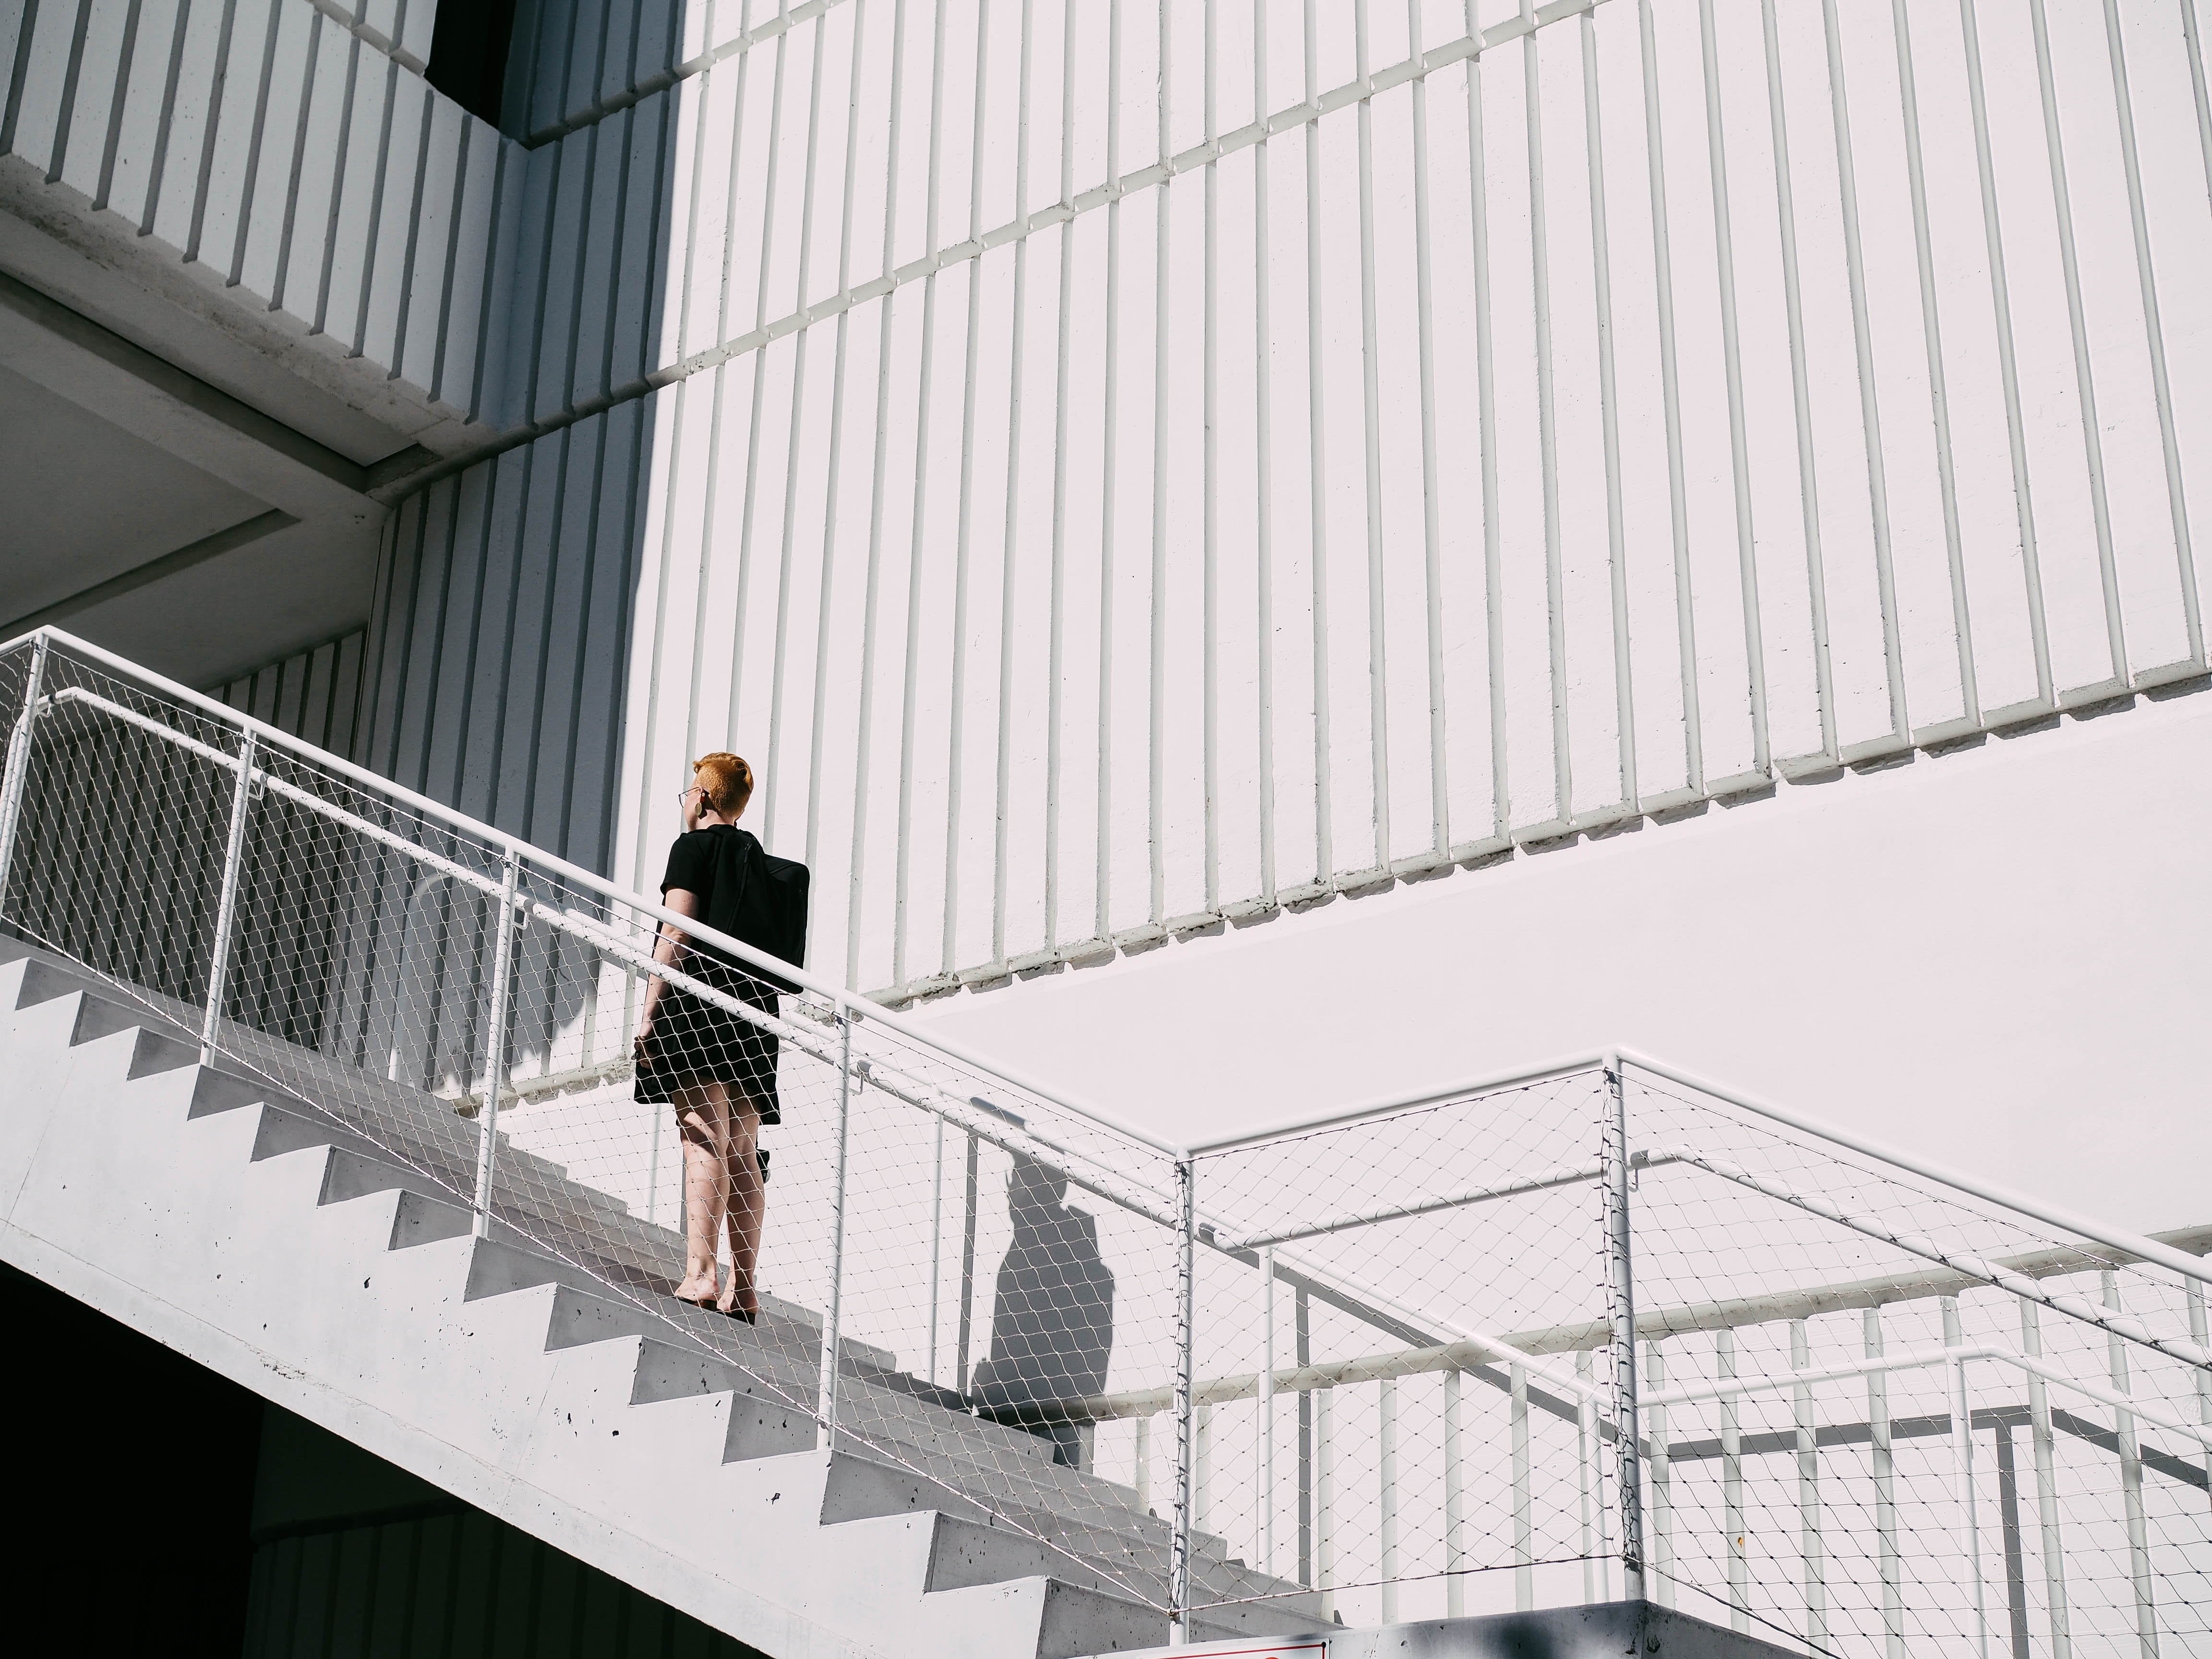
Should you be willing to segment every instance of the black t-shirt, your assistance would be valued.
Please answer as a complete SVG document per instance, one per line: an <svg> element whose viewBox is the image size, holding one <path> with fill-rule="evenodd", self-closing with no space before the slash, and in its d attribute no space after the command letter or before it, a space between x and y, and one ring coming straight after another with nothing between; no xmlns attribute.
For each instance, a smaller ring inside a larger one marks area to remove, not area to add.
<svg viewBox="0 0 2212 1659"><path fill-rule="evenodd" d="M679 889L691 892L697 901L693 919L712 927L708 918L714 914L717 869L720 854L718 837L728 832L726 827L711 826L680 834L672 845L661 890L664 898L671 890ZM687 941L688 949L718 964L734 967L735 960L726 951L713 945Z"/></svg>
<svg viewBox="0 0 2212 1659"><path fill-rule="evenodd" d="M803 954L805 866L769 860L751 834L736 826L716 825L684 833L672 843L662 886L663 894L679 887L697 896L696 921L773 956L795 960ZM730 953L709 944L690 945L703 967L735 983L737 994L763 1007L775 1008L776 993L797 989L791 982L744 966ZM799 944L796 950L786 936L792 918L775 908L780 899L787 911L795 891ZM775 879L778 867L798 880L780 884Z"/></svg>

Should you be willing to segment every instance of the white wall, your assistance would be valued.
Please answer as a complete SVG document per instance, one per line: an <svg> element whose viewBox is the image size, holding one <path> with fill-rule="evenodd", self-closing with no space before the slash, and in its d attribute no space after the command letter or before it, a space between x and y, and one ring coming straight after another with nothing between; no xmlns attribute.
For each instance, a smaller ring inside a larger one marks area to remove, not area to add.
<svg viewBox="0 0 2212 1659"><path fill-rule="evenodd" d="M2212 697L2202 694L1905 769L1783 792L1778 799L1542 855L1103 966L941 1002L923 1012L939 1027L1181 1139L1620 1042L1767 1098L2132 1228L2154 1230L2212 1220L2212 1123L2204 1052L2212 975L2203 939L2212 908Z"/></svg>

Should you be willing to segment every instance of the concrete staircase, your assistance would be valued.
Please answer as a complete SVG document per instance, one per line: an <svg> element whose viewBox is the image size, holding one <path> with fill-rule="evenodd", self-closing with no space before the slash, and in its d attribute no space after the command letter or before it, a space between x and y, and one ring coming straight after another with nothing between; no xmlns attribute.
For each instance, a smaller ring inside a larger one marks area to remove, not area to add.
<svg viewBox="0 0 2212 1659"><path fill-rule="evenodd" d="M755 1331L667 1298L678 1243L529 1154L504 1148L500 1218L489 1238L474 1237L465 1203L477 1132L444 1102L348 1075L340 1110L331 1060L257 1038L252 1067L202 1066L182 1008L170 1008L21 944L0 939L0 1257L359 1445L777 1659L882 1655L1054 1659L1162 1642L1170 1530L1121 1487L1052 1463L1048 1442L968 1416L956 1397L897 1371L890 1354L841 1344L840 1400L866 1449L818 1450L812 1417L822 1323L811 1310L775 1303ZM1267 1595L1199 1624L1198 1639L1311 1631L1322 1623L1316 1600L1227 1559L1219 1540L1194 1539L1193 1577L1201 1601ZM563 1260L529 1245L529 1238L560 1238Z"/></svg>

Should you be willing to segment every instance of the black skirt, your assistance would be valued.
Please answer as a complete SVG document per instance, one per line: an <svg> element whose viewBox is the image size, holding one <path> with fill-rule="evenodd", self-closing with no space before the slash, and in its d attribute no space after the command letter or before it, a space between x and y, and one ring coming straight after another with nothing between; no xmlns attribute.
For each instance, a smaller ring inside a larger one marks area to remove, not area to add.
<svg viewBox="0 0 2212 1659"><path fill-rule="evenodd" d="M775 1034L673 985L667 987L655 1009L652 1037L637 1071L634 1098L641 1103L665 1103L677 1085L719 1081L752 1101L765 1125L781 1121L777 1083L779 1041ZM686 969L703 981L772 1015L778 1012L776 993L746 974L692 959Z"/></svg>

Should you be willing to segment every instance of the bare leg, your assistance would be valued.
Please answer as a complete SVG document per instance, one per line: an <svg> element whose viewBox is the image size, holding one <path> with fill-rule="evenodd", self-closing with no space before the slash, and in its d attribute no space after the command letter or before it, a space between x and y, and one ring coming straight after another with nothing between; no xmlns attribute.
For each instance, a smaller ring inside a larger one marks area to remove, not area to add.
<svg viewBox="0 0 2212 1659"><path fill-rule="evenodd" d="M760 1122L757 1106L739 1092L732 1100L727 1155L728 1200L727 1221L732 1264L730 1282L719 1301L723 1311L741 1310L757 1313L759 1303L755 1286L755 1273L765 1214L765 1189L756 1153Z"/></svg>
<svg viewBox="0 0 2212 1659"><path fill-rule="evenodd" d="M714 1301L718 1293L716 1249L729 1199L729 1100L725 1085L711 1083L678 1085L673 1091L684 1147L686 1219L686 1268L684 1279L674 1292L678 1298L703 1304Z"/></svg>

